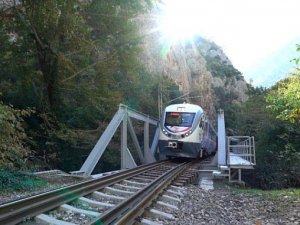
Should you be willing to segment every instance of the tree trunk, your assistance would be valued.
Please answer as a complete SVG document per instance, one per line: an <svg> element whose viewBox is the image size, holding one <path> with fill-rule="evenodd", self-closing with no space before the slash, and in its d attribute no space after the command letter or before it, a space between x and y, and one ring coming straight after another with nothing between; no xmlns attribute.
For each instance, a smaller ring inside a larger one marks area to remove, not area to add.
<svg viewBox="0 0 300 225"><path fill-rule="evenodd" d="M46 89L47 95L47 99L45 99L49 108L51 111L55 111L56 108L58 104L59 99L58 95L59 96L57 88L58 66L58 58L57 56L52 50L49 46L42 47L37 43L38 58L39 60L40 68L43 74Z"/></svg>

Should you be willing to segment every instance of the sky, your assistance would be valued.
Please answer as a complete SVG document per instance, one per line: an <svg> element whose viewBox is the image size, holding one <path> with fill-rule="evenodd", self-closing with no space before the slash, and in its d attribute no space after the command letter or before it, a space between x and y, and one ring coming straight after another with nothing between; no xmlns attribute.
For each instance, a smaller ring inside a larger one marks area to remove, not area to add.
<svg viewBox="0 0 300 225"><path fill-rule="evenodd" d="M300 38L300 0L165 0L165 5L166 21L165 26L167 35L180 39L185 38L194 34L198 34L214 42L221 47L237 69L246 74L246 72L254 67L269 56L288 43L296 38ZM247 81L251 77L245 77Z"/></svg>

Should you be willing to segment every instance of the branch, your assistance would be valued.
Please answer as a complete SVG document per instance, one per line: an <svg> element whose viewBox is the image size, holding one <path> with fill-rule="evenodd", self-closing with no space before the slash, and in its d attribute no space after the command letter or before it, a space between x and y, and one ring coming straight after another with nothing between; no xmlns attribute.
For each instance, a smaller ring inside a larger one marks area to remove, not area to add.
<svg viewBox="0 0 300 225"><path fill-rule="evenodd" d="M64 79L65 80L60 81L63 83L71 79L72 79L81 73L90 68L94 66L98 63L98 61L80 70L76 73L69 77Z"/></svg>
<svg viewBox="0 0 300 225"><path fill-rule="evenodd" d="M29 17L28 16L28 12L26 12L27 15L27 22L26 20L20 11L17 6L16 0L14 0L14 4L13 8L14 8L21 21L24 25L26 27L30 30L34 39L43 51L46 47L54 54L56 54L54 50L48 45L43 43L43 42L39 36L37 31L35 27L32 23ZM26 11L26 7L25 10Z"/></svg>
<svg viewBox="0 0 300 225"><path fill-rule="evenodd" d="M80 74L86 70L93 67L99 63L99 61L95 61L97 62L93 63L82 69L77 72L69 77L66 78L61 81L61 83L63 83L67 81L72 79ZM115 56L117 51L115 51L115 52L111 54L109 58L106 59L107 61L113 57L114 56Z"/></svg>
<svg viewBox="0 0 300 225"><path fill-rule="evenodd" d="M39 37L35 28L32 24L30 20L29 21L31 30L32 30L34 38L39 45L40 45L41 49L45 49L45 46ZM51 48L50 47L49 45L50 50L53 52Z"/></svg>

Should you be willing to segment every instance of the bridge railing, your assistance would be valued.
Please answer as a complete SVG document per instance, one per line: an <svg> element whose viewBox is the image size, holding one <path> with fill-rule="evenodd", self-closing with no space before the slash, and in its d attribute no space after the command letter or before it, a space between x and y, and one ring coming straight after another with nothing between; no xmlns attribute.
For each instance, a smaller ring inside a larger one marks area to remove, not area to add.
<svg viewBox="0 0 300 225"><path fill-rule="evenodd" d="M125 105L120 104L118 110L99 139L79 171L75 171L74 173L78 173L86 175L91 175L94 169L118 128L121 125L121 169L132 168L136 166L136 164L128 148L128 132L132 139L134 147L137 151L140 160L143 164L150 163L155 161L154 155L157 148L159 132L158 123L159 121L144 114L131 109ZM138 139L136 134L132 122L132 118L144 122L144 142L143 149L139 144ZM156 130L150 149L149 136L149 129L150 125L156 126Z"/></svg>
<svg viewBox="0 0 300 225"><path fill-rule="evenodd" d="M254 137L246 136L228 136L227 139L227 152L228 150L227 157L227 165L246 166L252 166L256 165L255 152L255 148Z"/></svg>

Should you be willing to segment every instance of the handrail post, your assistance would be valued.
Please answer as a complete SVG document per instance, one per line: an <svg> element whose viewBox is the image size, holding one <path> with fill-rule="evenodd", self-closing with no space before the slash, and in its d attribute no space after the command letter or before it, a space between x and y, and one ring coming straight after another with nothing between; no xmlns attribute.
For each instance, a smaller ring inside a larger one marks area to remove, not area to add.
<svg viewBox="0 0 300 225"><path fill-rule="evenodd" d="M219 110L218 117L218 165L226 165L226 142L225 137L226 139L225 130L224 112L225 111Z"/></svg>

